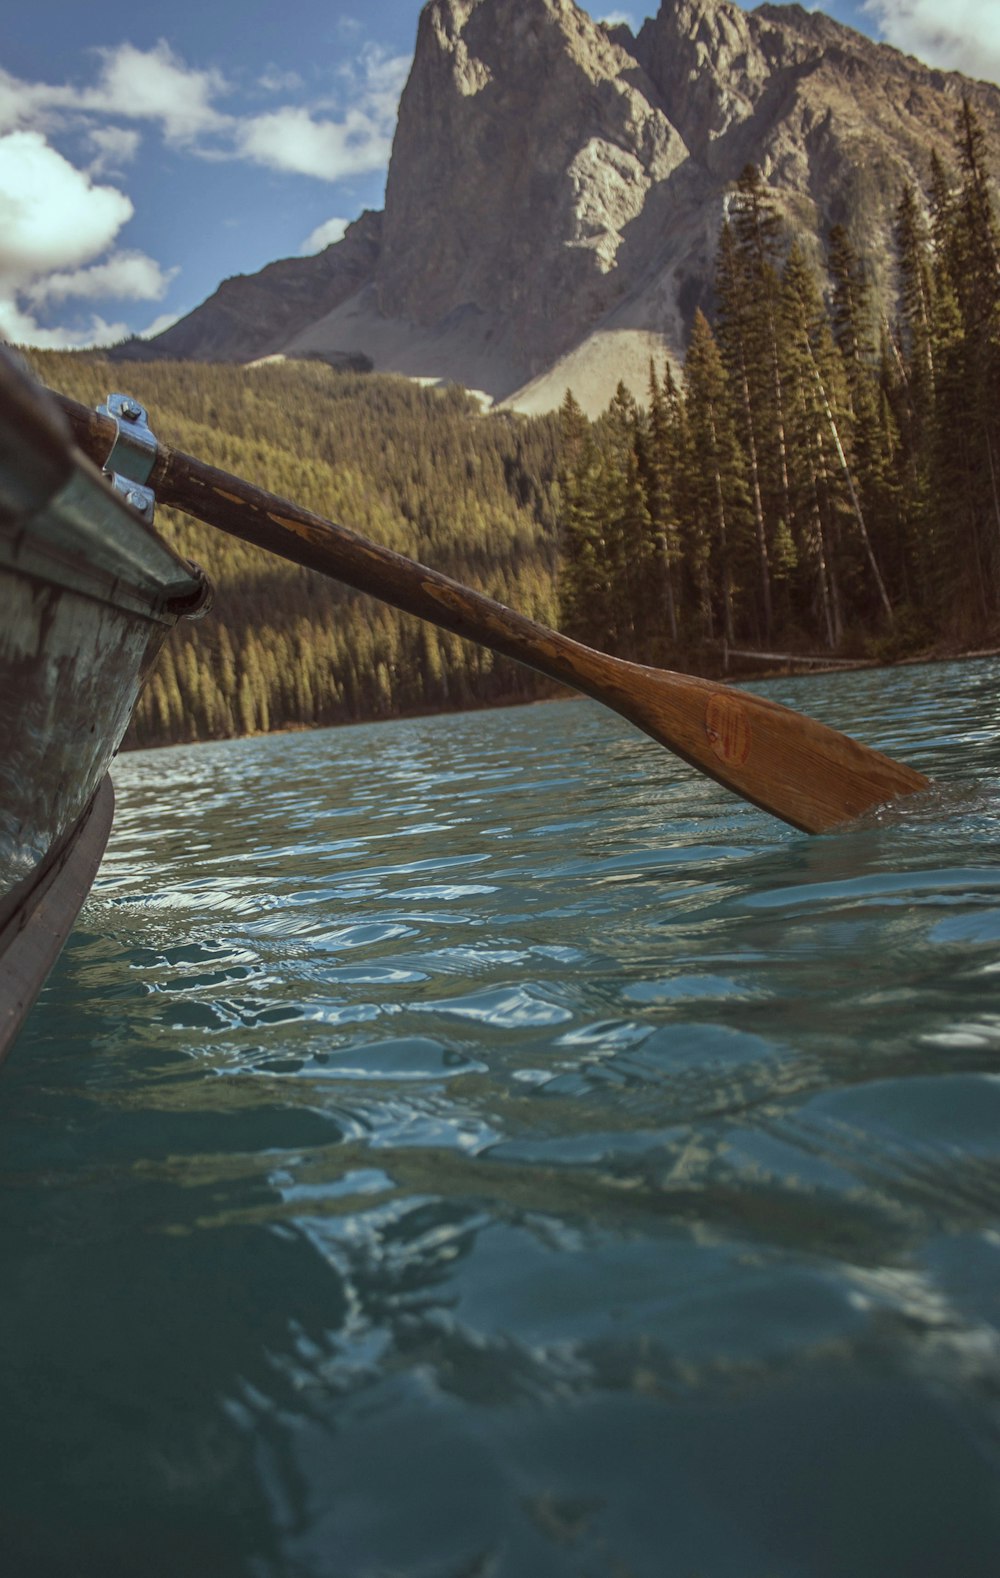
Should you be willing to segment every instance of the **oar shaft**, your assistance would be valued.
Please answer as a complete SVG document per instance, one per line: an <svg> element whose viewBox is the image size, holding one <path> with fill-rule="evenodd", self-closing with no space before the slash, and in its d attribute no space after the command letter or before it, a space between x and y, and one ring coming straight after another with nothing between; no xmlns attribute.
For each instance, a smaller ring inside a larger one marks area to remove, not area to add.
<svg viewBox="0 0 1000 1578"><path fill-rule="evenodd" d="M160 504L174 507L278 556L336 579L418 617L492 649L610 705L608 665L617 661L542 625L470 587L235 476L160 443L149 482ZM79 447L100 463L108 455L116 436L115 421L57 393L54 397L68 419Z"/></svg>

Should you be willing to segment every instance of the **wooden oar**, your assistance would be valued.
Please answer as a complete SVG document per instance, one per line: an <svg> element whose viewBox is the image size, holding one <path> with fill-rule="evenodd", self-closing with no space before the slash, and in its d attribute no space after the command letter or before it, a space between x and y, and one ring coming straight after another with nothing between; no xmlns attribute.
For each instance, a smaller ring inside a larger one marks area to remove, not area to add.
<svg viewBox="0 0 1000 1578"><path fill-rule="evenodd" d="M783 706L719 683L633 663L597 651L550 630L446 576L190 456L160 444L149 482L159 501L298 564L333 577L375 597L516 660L607 705L703 773L795 827L811 833L826 831L876 806L927 788L930 781L917 771ZM56 396L81 449L99 462L108 455L116 435L116 423L63 396Z"/></svg>

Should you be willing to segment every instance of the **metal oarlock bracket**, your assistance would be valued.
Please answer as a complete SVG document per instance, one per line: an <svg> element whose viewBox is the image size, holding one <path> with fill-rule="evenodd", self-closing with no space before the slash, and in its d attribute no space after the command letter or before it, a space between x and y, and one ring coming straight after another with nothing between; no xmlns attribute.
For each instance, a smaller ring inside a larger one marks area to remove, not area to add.
<svg viewBox="0 0 1000 1578"><path fill-rule="evenodd" d="M97 407L99 414L109 416L115 421L117 430L115 441L103 468L113 487L148 523L152 523L155 505L154 491L146 485L157 456L157 440L149 428L146 409L131 397L121 393L111 393L104 404Z"/></svg>

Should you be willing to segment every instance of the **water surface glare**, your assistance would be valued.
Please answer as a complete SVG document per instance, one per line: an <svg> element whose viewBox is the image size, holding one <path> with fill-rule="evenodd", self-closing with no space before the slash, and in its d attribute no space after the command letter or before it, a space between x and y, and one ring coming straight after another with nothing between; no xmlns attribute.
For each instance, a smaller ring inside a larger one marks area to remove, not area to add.
<svg viewBox="0 0 1000 1578"><path fill-rule="evenodd" d="M135 754L119 761L117 826L93 896L0 1080L3 1286L0 1305L0 1570L14 1578L177 1578L939 1578L995 1578L1000 1550L1000 662L982 661L771 682L765 692L913 763L935 779L933 792L814 840L737 801L600 708L584 701Z"/></svg>

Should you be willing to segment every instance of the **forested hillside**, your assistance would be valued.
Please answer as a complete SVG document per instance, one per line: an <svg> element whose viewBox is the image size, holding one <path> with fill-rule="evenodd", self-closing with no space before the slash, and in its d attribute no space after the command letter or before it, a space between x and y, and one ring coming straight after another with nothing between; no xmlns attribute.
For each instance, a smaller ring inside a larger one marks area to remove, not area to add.
<svg viewBox="0 0 1000 1578"><path fill-rule="evenodd" d="M356 529L551 624L555 621L557 423L554 418L486 417L462 390L425 390L400 378L339 372L316 360L243 367L169 362L118 367L93 354L26 352L42 382L92 406L121 387L147 405L153 430L161 440ZM141 701L130 736L132 745L166 743L390 716L408 711L483 705L539 695L541 682L521 667L166 509L159 509L156 524L179 552L203 565L216 587L215 608L205 619L177 626Z"/></svg>
<svg viewBox="0 0 1000 1578"><path fill-rule="evenodd" d="M747 166L732 196L717 251L715 327L697 315L680 385L652 370L640 404L622 384L606 415L591 427L569 394L561 412L566 472L561 610L564 629L589 642L628 657L661 663L679 649L702 654L733 647L893 657L945 643L953 647L996 640L1000 619L1000 229L981 129L967 101L957 117L954 167L931 160L926 191L903 190L894 226L900 308L891 318L873 294L866 259L842 228L830 232L826 279L816 279L795 239L784 231L759 171Z"/></svg>

